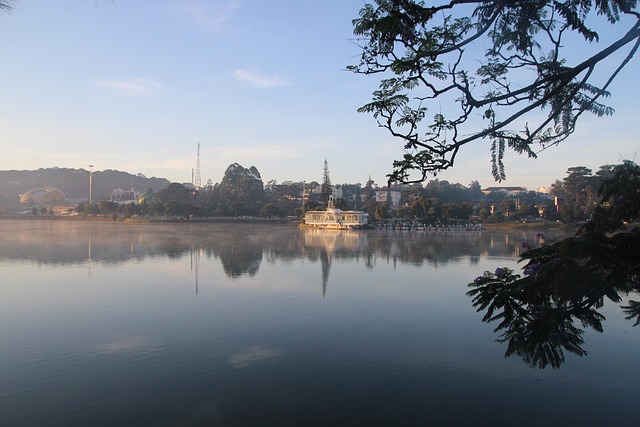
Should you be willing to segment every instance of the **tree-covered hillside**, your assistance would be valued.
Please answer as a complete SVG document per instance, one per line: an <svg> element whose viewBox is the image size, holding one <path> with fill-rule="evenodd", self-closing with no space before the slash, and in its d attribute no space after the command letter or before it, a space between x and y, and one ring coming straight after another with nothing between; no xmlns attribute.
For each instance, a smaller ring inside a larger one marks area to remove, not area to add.
<svg viewBox="0 0 640 427"><path fill-rule="evenodd" d="M52 168L41 168L37 170L20 170L0 171L0 198L5 201L12 201L17 199L19 195L35 188L50 186L60 188L69 199L88 198L89 188L89 171L84 169ZM99 201L116 188L129 189L133 188L138 191L142 191L147 188L151 188L157 191L168 186L170 182L163 178L148 178L141 174L135 175L125 172L114 170L93 171L93 197Z"/></svg>

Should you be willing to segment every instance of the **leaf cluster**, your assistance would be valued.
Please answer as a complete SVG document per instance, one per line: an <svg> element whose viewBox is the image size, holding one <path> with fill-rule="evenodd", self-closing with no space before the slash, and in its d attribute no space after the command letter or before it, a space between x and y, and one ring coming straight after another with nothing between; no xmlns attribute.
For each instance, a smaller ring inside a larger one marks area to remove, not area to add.
<svg viewBox="0 0 640 427"><path fill-rule="evenodd" d="M574 132L577 120L585 111L600 116L613 114L613 109L601 103L600 99L610 96L607 87L634 55L640 43L640 15L636 12L637 0L512 0L492 1L454 0L436 5L419 0L375 0L361 9L359 18L352 21L361 53L359 64L346 67L354 73L381 76L380 89L374 92L372 101L358 110L372 114L380 126L404 141L405 158L395 162L389 181L415 182L453 166L458 150L464 145L479 140L490 140L492 175L499 181L505 179L504 155L507 148L534 158L540 150L560 143ZM595 29L598 19L605 25L615 25L616 31L625 26L617 39L608 45L579 49L572 43L569 54L565 40L572 33L580 37L585 45L598 45L601 38ZM612 59L613 53L624 51L621 61ZM606 76L596 83L594 75Z"/></svg>

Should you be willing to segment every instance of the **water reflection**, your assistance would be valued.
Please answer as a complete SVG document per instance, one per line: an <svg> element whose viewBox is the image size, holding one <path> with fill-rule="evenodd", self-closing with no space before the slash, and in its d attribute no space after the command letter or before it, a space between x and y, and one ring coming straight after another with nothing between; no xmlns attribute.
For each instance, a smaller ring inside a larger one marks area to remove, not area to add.
<svg viewBox="0 0 640 427"><path fill-rule="evenodd" d="M202 246L195 247L197 246L192 244L191 251L191 270L194 274L195 278L195 292L197 296L199 287L199 281L200 259L202 255L203 251Z"/></svg>
<svg viewBox="0 0 640 427"><path fill-rule="evenodd" d="M329 275L333 258L336 252L345 253L358 253L366 249L367 237L367 233L345 230L320 230L306 229L302 231L304 239L304 246L305 252L311 259L315 259L318 251L322 273L322 297L326 297Z"/></svg>
<svg viewBox="0 0 640 427"><path fill-rule="evenodd" d="M62 221L28 221L2 220L0 232L0 259L5 259L46 264L67 264L86 265L90 269L93 264L118 264L149 258L179 259L186 256L191 257L191 269L195 272L197 288L200 259L219 260L226 275L231 279L256 275L263 261L285 261L302 258L321 265L320 271L323 294L326 293L332 263L336 260L354 259L363 262L367 269L372 269L377 262L410 264L415 266L430 265L437 267L453 263L468 262L473 267L481 257L514 257L519 255L521 241L534 238L526 233L502 233L470 232L443 234L405 233L362 231L302 230L292 225L169 224L137 224L102 222Z"/></svg>
<svg viewBox="0 0 640 427"><path fill-rule="evenodd" d="M613 282L569 280L563 282L561 286L555 283L546 283L534 277L521 277L508 268L499 268L494 272L487 272L468 286L474 289L467 292L478 312L484 312L483 322L497 322L494 331L500 334L496 341L507 344L505 358L514 355L519 357L530 366L542 369L549 366L557 370L565 361L565 351L580 356L586 356L584 336L586 328L603 333L603 322L607 319L601 312L606 299L620 305L623 295L633 295L637 297L640 292L636 289L627 289L623 291L619 283ZM628 320L635 320L634 326L640 325L640 302L629 300L627 305L620 306Z"/></svg>
<svg viewBox="0 0 640 427"><path fill-rule="evenodd" d="M500 268L494 273L487 273L469 286L475 287L467 294L473 298L473 304L480 311L486 310L482 320L486 322L499 322L494 331L501 333L496 342L507 343L506 357L516 355L522 358L525 363L532 367L544 368L550 366L557 369L564 361L564 350L582 357L588 353L583 349L584 340L584 330L575 327L577 321L596 330L601 333L604 317L593 308L595 301L585 304L592 296L584 295L575 303L556 292L519 286L503 286L502 279L512 285L517 278L510 269Z"/></svg>
<svg viewBox="0 0 640 427"><path fill-rule="evenodd" d="M0 384L0 426L92 425L249 425L307 426L316 425L478 425L478 412L487 420L500 420L505 425L543 425L551 418L558 424L619 424L634 417L638 379L632 367L639 348L624 319L612 319L606 310L608 335L580 337L590 343L590 357L569 363L561 372L532 370L518 360L503 360L503 347L494 344L492 329L479 321L464 286L481 272L501 264L515 268L521 242L536 237L524 233L422 234L368 231L355 233L306 231L290 226L207 224L145 224L0 220L0 267L3 273L0 303L0 365L3 369ZM584 405L584 401L603 401L607 405ZM93 276L85 277L90 265Z"/></svg>

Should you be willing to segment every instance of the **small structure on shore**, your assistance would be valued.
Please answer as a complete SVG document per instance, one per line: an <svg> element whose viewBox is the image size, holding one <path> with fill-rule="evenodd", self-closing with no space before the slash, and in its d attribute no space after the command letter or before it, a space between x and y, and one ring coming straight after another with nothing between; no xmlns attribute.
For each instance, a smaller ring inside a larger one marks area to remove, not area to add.
<svg viewBox="0 0 640 427"><path fill-rule="evenodd" d="M63 191L55 187L43 187L39 188L33 189L25 193L20 196L20 203L27 204L51 204L62 203L67 199Z"/></svg>

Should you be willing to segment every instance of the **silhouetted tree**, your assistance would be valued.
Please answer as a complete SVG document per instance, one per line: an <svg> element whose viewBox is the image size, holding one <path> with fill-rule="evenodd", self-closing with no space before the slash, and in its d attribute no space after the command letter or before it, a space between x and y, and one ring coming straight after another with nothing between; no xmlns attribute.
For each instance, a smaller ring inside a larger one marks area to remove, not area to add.
<svg viewBox="0 0 640 427"><path fill-rule="evenodd" d="M423 181L427 176L452 167L461 148L474 141L489 140L493 175L496 180L505 180L504 158L506 149L535 158L538 150L559 144L574 132L578 118L586 111L599 116L612 114L614 110L600 103L600 99L609 95L608 86L635 54L640 40L640 26L636 0L562 1L522 1L454 0L438 3L419 0L376 0L362 7L359 17L353 20L354 30L362 49L359 64L348 67L354 73L382 76L378 91L373 92L373 100L358 110L374 115L379 125L403 142L405 153L402 159L395 161L389 179L393 181ZM614 42L599 47L600 38L595 27L604 29Z"/></svg>
<svg viewBox="0 0 640 427"><path fill-rule="evenodd" d="M168 202L172 202L180 204L184 204L191 203L194 197L193 191L186 187L182 184L178 183L171 183L168 187L164 189L157 192L156 194L158 198L165 206Z"/></svg>
<svg viewBox="0 0 640 427"><path fill-rule="evenodd" d="M260 174L257 169L253 166L247 169L236 163L228 167L220 184L219 193L220 200L219 204L222 211L232 215L258 215L265 196L263 183Z"/></svg>

